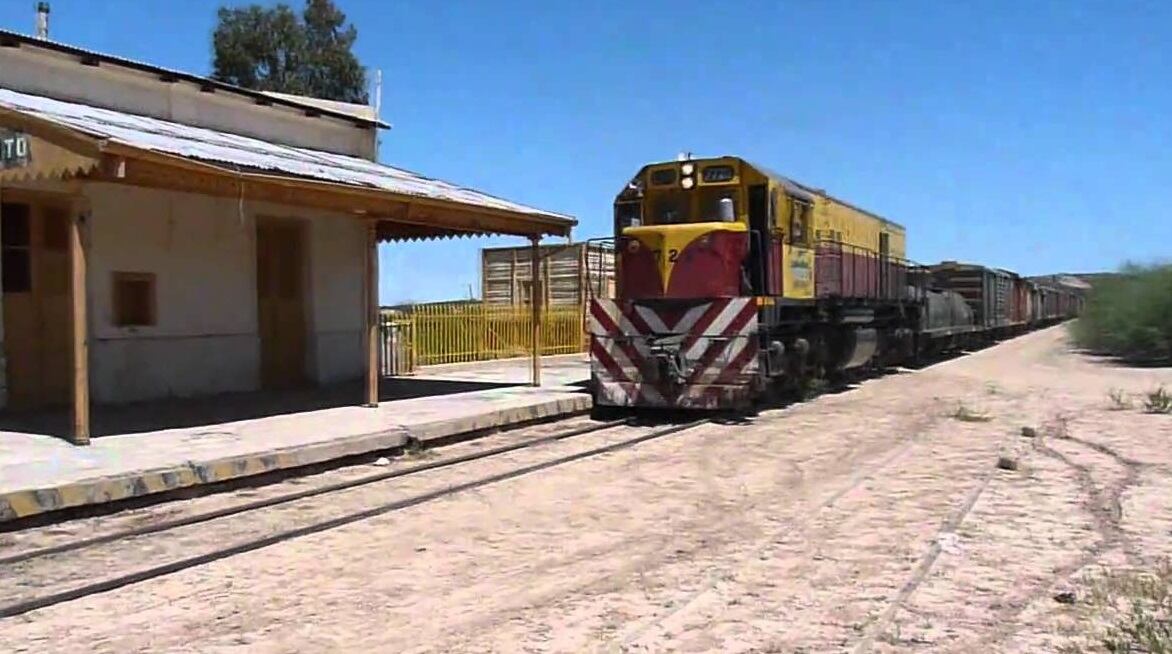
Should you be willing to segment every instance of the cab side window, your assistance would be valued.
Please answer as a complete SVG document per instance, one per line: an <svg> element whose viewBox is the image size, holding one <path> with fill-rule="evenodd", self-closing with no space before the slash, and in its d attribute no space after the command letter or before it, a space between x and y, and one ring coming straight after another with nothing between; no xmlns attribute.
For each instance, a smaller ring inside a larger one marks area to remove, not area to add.
<svg viewBox="0 0 1172 654"><path fill-rule="evenodd" d="M779 228L779 218L778 213L780 209L780 205L779 198L780 194L778 189L775 188L770 192L768 218L768 228L771 234Z"/></svg>
<svg viewBox="0 0 1172 654"><path fill-rule="evenodd" d="M790 240L792 244L799 245L809 245L809 239L810 205L796 201L792 201L790 215Z"/></svg>

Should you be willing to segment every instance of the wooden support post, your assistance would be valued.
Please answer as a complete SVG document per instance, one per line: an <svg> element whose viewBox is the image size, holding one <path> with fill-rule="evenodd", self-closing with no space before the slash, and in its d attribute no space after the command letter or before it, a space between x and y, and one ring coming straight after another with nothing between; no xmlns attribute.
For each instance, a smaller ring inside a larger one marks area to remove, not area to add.
<svg viewBox="0 0 1172 654"><path fill-rule="evenodd" d="M379 327L380 315L378 299L378 256L377 223L373 221L368 224L367 234L365 275L366 331L365 347L366 363L365 406L374 408L378 406L379 398Z"/></svg>
<svg viewBox="0 0 1172 654"><path fill-rule="evenodd" d="M589 242L583 242L578 245L580 254L578 260L578 299L580 323L580 350L587 353L589 346L589 340L587 332L587 312L589 308L589 298L591 294L587 289L590 283L589 268Z"/></svg>
<svg viewBox="0 0 1172 654"><path fill-rule="evenodd" d="M90 401L88 355L87 282L87 242L85 231L89 207L84 199L75 200L71 208L69 236L71 279L71 317L73 421L72 444L85 446L90 440Z"/></svg>
<svg viewBox="0 0 1172 654"><path fill-rule="evenodd" d="M519 304L517 289L518 284L517 275L517 254L516 250L510 250L511 261L510 262L510 277L509 300L511 305L515 307ZM487 300L487 298L482 299Z"/></svg>
<svg viewBox="0 0 1172 654"><path fill-rule="evenodd" d="M530 295L532 316L531 365L532 363L531 377L532 385L536 387L541 385L541 314L542 296L540 268L541 264L540 249L540 236L534 236L531 240L532 244L531 251L531 291Z"/></svg>

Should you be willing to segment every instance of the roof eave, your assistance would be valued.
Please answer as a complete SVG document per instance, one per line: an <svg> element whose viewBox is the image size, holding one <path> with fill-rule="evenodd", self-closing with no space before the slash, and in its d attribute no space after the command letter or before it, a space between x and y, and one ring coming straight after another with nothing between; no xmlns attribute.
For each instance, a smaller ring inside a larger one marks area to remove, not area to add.
<svg viewBox="0 0 1172 654"><path fill-rule="evenodd" d="M568 237L577 221L571 217L545 213L529 213L466 203L448 199L441 199L395 192L388 190L278 174L239 171L211 162L138 148L108 139L101 144L102 152L107 156L131 159L167 166L191 169L233 178L245 185L250 182L300 188L374 200L382 199L404 204L459 211L510 221L518 221L517 229L484 228L463 230L446 225L419 224L420 227L433 229L437 232L459 231L474 235L506 234L520 236L543 235ZM410 218L374 215L372 219L396 222L409 222ZM525 223L534 228L527 230Z"/></svg>
<svg viewBox="0 0 1172 654"><path fill-rule="evenodd" d="M87 59L99 64L105 63L157 76L163 82L183 81L197 85L204 89L223 91L240 95L264 104L279 105L307 113L352 123L360 127L391 129L392 125L380 119L370 119L294 101L206 77L84 49L79 47L45 39L40 39L16 32L0 29L0 47L18 47L29 46Z"/></svg>

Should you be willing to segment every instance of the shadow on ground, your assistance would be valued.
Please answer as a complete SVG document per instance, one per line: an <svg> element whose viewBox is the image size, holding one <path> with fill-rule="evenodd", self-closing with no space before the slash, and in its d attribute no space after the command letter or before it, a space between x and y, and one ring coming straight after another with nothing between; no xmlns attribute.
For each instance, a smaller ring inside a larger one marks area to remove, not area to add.
<svg viewBox="0 0 1172 654"><path fill-rule="evenodd" d="M350 383L316 388L224 394L210 397L166 400L118 405L95 405L91 413L91 436L96 437L184 428L212 427L218 424L341 407L362 405L364 399L362 383ZM380 401L391 401L515 387L519 384L389 378L380 382ZM0 430L65 437L71 432L72 420L69 410L0 413Z"/></svg>

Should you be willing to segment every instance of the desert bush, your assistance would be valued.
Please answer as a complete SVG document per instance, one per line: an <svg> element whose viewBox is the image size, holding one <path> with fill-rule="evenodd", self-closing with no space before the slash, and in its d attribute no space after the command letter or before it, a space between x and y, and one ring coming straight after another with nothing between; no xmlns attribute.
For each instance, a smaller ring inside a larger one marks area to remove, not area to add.
<svg viewBox="0 0 1172 654"><path fill-rule="evenodd" d="M1172 263L1146 266L1130 264L1123 267L1118 276L1097 280L1087 300L1082 314L1073 326L1073 335L1080 346L1093 351L1120 357L1128 361L1147 363L1172 363Z"/></svg>

